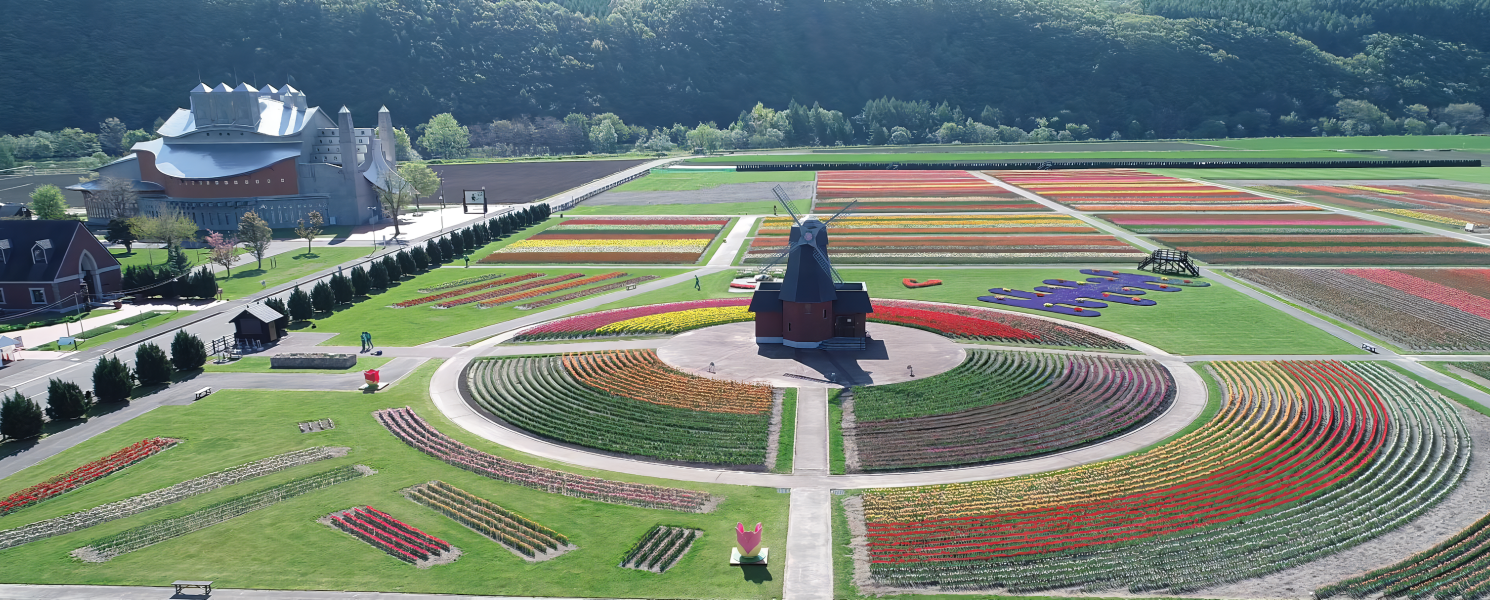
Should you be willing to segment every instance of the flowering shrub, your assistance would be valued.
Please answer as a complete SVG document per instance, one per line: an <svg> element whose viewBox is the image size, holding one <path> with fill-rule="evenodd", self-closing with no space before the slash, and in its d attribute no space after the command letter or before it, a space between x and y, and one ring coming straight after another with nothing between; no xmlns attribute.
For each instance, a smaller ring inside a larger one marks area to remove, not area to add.
<svg viewBox="0 0 1490 600"><path fill-rule="evenodd" d="M750 297L729 298L649 305L604 311L560 319L528 329L512 339L517 342L594 337L600 335L597 330L608 325L633 318L679 312L699 308L734 306L743 307L749 305Z"/></svg>
<svg viewBox="0 0 1490 600"><path fill-rule="evenodd" d="M497 480L558 494L602 502L687 512L710 512L720 499L703 492L643 484L620 482L585 476L519 463L475 450L438 432L408 408L378 410L374 415L392 434L416 449L444 462Z"/></svg>
<svg viewBox="0 0 1490 600"><path fill-rule="evenodd" d="M1211 362L1224 394L1219 414L1201 428L1145 453L1038 475L942 486L875 490L863 495L872 576L876 584L902 587L935 585L953 589L1000 588L1013 593L1076 587L1098 590L1119 587L1161 593L1202 588L1284 570L1357 545L1413 520L1445 497L1464 476L1471 447L1470 437L1455 408L1446 400L1378 364L1322 361Z"/></svg>
<svg viewBox="0 0 1490 600"><path fill-rule="evenodd" d="M95 481L147 458L176 444L181 440L165 438L149 438L119 450L110 455L88 463L62 475L57 476L12 494L0 501L0 516L41 502Z"/></svg>

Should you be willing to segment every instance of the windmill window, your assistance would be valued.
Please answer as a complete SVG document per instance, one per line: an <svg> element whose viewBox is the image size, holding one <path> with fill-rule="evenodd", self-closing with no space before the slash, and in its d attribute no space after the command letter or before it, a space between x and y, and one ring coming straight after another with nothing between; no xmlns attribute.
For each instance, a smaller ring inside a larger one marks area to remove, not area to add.
<svg viewBox="0 0 1490 600"><path fill-rule="evenodd" d="M32 304L46 304L45 290L42 288L29 288Z"/></svg>

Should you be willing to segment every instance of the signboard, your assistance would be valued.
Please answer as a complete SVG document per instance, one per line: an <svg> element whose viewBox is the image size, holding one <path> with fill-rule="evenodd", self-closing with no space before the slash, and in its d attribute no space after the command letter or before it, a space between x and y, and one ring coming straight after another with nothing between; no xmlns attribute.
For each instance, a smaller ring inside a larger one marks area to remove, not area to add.
<svg viewBox="0 0 1490 600"><path fill-rule="evenodd" d="M57 342L57 346L60 347L66 345L74 345L76 342L75 338L70 336L59 337Z"/></svg>
<svg viewBox="0 0 1490 600"><path fill-rule="evenodd" d="M463 195L463 214L470 214L472 206L480 206L480 214L484 214L488 212L488 207L485 190L464 190Z"/></svg>

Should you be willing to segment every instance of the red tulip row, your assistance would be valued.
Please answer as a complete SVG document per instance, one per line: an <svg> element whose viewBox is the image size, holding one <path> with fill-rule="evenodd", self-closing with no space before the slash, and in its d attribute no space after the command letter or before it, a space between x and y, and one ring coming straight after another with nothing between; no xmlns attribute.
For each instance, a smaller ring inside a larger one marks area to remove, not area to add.
<svg viewBox="0 0 1490 600"><path fill-rule="evenodd" d="M542 277L543 273L530 272L524 274L492 281L487 281L453 290L396 303L392 305L398 309L461 296L482 290L503 286L537 277Z"/></svg>
<svg viewBox="0 0 1490 600"><path fill-rule="evenodd" d="M402 560L414 563L453 549L449 544L416 528L405 524L388 514L368 506L349 509L329 516L330 521L338 528Z"/></svg>
<svg viewBox="0 0 1490 600"><path fill-rule="evenodd" d="M935 286L943 284L942 280L937 279L933 279L922 282L911 278L905 278L902 282L905 287L910 288L921 288Z"/></svg>
<svg viewBox="0 0 1490 600"><path fill-rule="evenodd" d="M978 307L918 301L875 299L874 304L876 312L869 315L868 319L930 329L951 336L977 337L984 336L1003 341L1034 343L1043 345L1130 350L1129 346L1118 341L1074 327L1026 315ZM953 320L959 317L969 320Z"/></svg>
<svg viewBox="0 0 1490 600"><path fill-rule="evenodd" d="M179 442L179 440L164 438L151 438L135 443L107 456L81 466L68 473L54 477L43 482L14 493L0 501L0 516L43 501L97 480L151 456Z"/></svg>

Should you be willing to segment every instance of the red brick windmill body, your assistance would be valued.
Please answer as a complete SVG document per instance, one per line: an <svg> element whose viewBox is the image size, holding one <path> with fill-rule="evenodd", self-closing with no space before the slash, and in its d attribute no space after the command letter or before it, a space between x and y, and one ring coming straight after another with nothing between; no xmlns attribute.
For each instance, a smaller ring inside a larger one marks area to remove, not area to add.
<svg viewBox="0 0 1490 600"><path fill-rule="evenodd" d="M785 259L788 265L781 282L761 282L753 296L749 310L755 314L757 344L783 344L792 348L864 349L866 336L865 317L874 311L864 282L844 282L832 265L828 253L828 226L852 207L852 203L826 221L809 216L804 219L796 216L781 186L772 190L793 220L786 249L764 265L759 272L765 272Z"/></svg>

